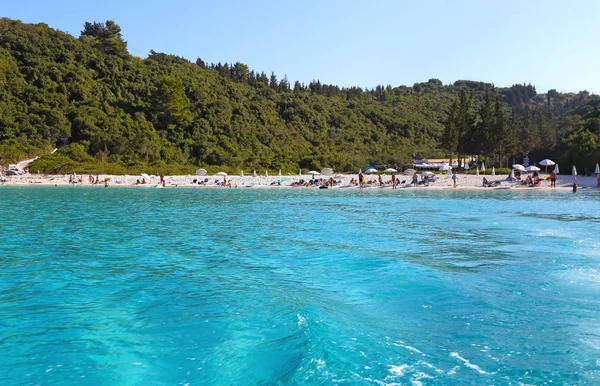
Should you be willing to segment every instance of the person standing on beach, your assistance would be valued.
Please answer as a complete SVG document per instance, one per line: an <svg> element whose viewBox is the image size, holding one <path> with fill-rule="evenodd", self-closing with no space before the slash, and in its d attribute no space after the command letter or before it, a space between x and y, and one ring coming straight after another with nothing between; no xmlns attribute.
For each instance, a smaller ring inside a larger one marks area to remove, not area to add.
<svg viewBox="0 0 600 386"><path fill-rule="evenodd" d="M363 176L362 171L359 171L358 178L359 182L359 186L361 186L362 187L364 183L364 174Z"/></svg>
<svg viewBox="0 0 600 386"><path fill-rule="evenodd" d="M378 176L378 181L380 186L384 186L383 185L382 175L380 173Z"/></svg>
<svg viewBox="0 0 600 386"><path fill-rule="evenodd" d="M457 184L457 177L458 179L456 172L454 172L452 176L453 183L453 187L456 188Z"/></svg>
<svg viewBox="0 0 600 386"><path fill-rule="evenodd" d="M550 187L552 188L556 188L556 184L557 176L555 172L553 171L550 175L550 179L551 183Z"/></svg>
<svg viewBox="0 0 600 386"><path fill-rule="evenodd" d="M395 173L392 173L391 180L393 189L397 189L396 188L397 181Z"/></svg>

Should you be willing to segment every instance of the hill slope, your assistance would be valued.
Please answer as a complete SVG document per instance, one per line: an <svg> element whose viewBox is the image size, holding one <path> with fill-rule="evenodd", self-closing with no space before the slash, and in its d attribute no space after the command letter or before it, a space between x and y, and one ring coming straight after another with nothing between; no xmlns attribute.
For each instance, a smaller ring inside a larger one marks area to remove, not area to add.
<svg viewBox="0 0 600 386"><path fill-rule="evenodd" d="M252 71L244 64L207 64L199 59L194 63L175 56L152 52L146 60L131 56L121 35L119 26L113 23L86 23L78 38L41 24L25 24L19 21L0 19L0 162L5 163L33 155L44 154L56 146L68 144L55 154L44 157L33 166L33 170L69 172L73 169L122 172L157 168L164 172L193 170L197 166L218 166L229 170L263 168L297 171L298 167L316 169L327 166L339 170L355 170L368 164L387 164L408 162L414 152L427 157L449 155L444 139L449 109L461 90L468 90L473 99L469 108L473 113L472 128L479 122L479 109L487 95L498 96L512 135L521 135L522 113L541 122L536 127L538 137L545 129L554 140L543 143L537 140L529 149L511 148L500 159L508 160L509 156L537 151L552 153L566 136L583 127L582 118L565 130L564 119L596 99L588 95L566 96L555 93L550 103L541 103L532 86L514 86L508 89L498 89L489 84L463 80L447 87L435 79L409 87L379 86L373 90L343 89L315 81L306 86L297 82L291 87L287 79ZM463 145L462 152L479 153L486 151ZM537 109L538 118L527 109ZM470 128L461 136L471 137Z"/></svg>

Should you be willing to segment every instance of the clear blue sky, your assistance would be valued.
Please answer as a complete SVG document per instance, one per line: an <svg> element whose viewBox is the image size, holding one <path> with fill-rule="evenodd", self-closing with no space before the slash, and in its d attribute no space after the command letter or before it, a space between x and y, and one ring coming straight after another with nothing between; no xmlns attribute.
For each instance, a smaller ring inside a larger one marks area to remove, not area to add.
<svg viewBox="0 0 600 386"><path fill-rule="evenodd" d="M500 86L530 82L541 92L554 88L560 91L581 91L600 93L600 1L594 0L510 0L498 1L476 0L346 0L250 1L148 0L144 1L18 0L3 2L0 15L26 22L41 22L78 36L85 21L104 21L111 19L121 26L131 54L146 57L150 49L185 57L193 61L198 57L208 62L244 62L253 69L269 73L274 70L280 79L286 73L290 82L318 79L325 83L372 88L378 84L407 85L437 77L445 84L461 79L484 81Z"/></svg>

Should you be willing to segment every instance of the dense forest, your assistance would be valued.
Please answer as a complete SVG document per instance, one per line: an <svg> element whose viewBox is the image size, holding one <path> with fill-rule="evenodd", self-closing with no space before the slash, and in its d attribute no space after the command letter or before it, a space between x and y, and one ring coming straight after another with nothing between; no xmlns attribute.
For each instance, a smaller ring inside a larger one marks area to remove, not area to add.
<svg viewBox="0 0 600 386"><path fill-rule="evenodd" d="M315 81L306 84L251 69L243 63L208 63L199 58L194 62L172 55L151 51L146 59L130 55L119 26L112 21L85 23L78 38L43 24L28 24L4 18L0 20L0 165L33 156L44 156L31 167L46 172L93 172L131 173L146 170L167 172L189 172L200 166L233 171L263 168L297 172L298 168L315 169L330 167L340 171L354 171L366 165L385 165L408 163L415 153L422 157L457 157L461 155L479 155L488 165L505 166L527 155L534 161L549 158L581 168L592 167L600 158L600 98L585 91L565 94L553 90L539 95L531 84L516 84L508 88L499 88L492 84L465 80L446 86L438 78L408 86L377 86L371 89L344 88Z"/></svg>

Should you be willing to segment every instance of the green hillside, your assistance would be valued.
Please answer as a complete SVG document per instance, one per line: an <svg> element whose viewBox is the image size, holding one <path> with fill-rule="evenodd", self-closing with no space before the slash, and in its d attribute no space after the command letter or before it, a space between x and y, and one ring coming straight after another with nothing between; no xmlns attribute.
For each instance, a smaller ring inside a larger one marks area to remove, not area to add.
<svg viewBox="0 0 600 386"><path fill-rule="evenodd" d="M343 88L314 81L307 85L252 70L242 63L206 63L200 59L193 63L183 58L151 51L146 60L129 54L119 26L112 22L86 23L78 38L41 24L28 24L8 19L0 19L0 165L32 156L48 154L56 146L61 150L34 163L31 169L46 172L97 172L130 173L146 170L177 173L189 172L200 166L231 171L261 169L292 171L328 167L349 172L371 164L379 165L409 162L413 153L427 158L463 154L478 154L496 165L505 165L526 154L538 159L549 157L586 167L600 155L600 100L586 92L562 95L554 90L539 96L532 85L515 85L509 88L498 88L482 82L460 81L445 86L437 78L408 87L378 86L372 89Z"/></svg>

